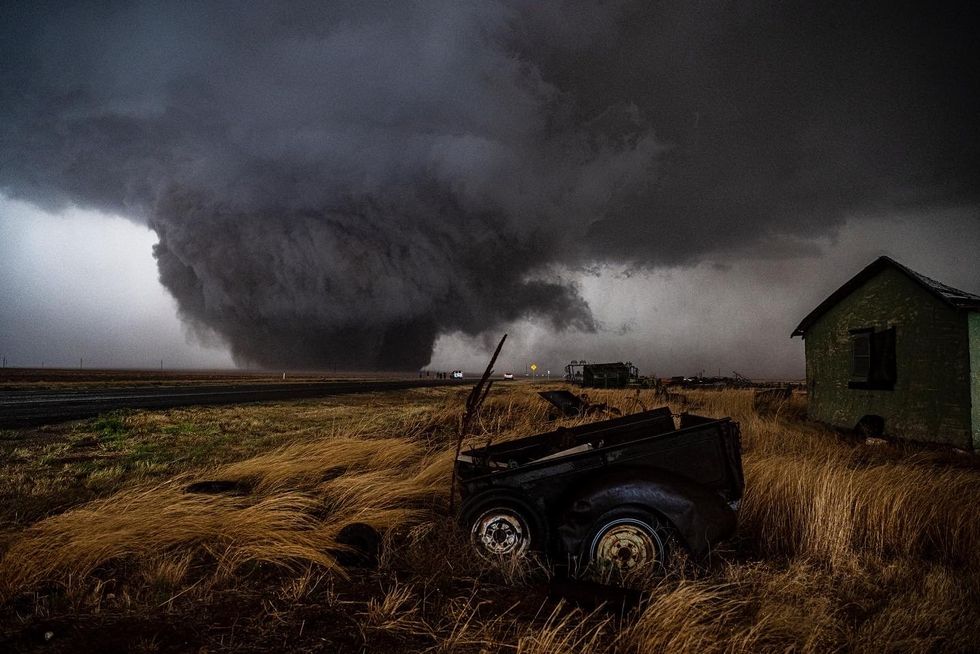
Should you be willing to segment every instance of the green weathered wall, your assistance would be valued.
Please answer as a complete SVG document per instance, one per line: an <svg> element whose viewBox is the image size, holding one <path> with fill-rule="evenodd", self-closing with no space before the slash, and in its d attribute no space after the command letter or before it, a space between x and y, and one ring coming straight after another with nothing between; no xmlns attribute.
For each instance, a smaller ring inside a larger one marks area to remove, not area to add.
<svg viewBox="0 0 980 654"><path fill-rule="evenodd" d="M974 451L980 453L980 312L970 312L968 320L969 328L970 356L972 411L972 436Z"/></svg>
<svg viewBox="0 0 980 654"><path fill-rule="evenodd" d="M898 270L886 268L821 316L805 334L805 345L810 417L840 427L854 427L864 414L884 417L886 432L890 435L917 440L944 443L971 450L976 437L975 416L971 395L977 393L978 379L971 385L971 352L967 313L952 309ZM851 370L851 346L849 330L863 327L896 328L896 361L897 377L894 390L848 389Z"/></svg>

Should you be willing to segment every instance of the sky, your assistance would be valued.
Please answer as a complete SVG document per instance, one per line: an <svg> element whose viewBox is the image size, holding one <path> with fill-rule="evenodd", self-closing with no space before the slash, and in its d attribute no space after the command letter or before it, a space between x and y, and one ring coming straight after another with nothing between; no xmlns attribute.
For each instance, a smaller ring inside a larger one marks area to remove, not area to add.
<svg viewBox="0 0 980 654"><path fill-rule="evenodd" d="M0 351L9 364L138 367L223 367L403 369L478 369L502 332L511 334L500 364L519 372L531 360L547 371L571 359L632 360L645 372L664 375L737 371L753 377L802 377L802 343L788 336L803 314L881 253L965 291L980 292L980 153L976 25L967 4L650 2L605 2L213 3L176 7L170 3L0 3L0 238Z"/></svg>
<svg viewBox="0 0 980 654"><path fill-rule="evenodd" d="M598 333L567 333L558 338L547 325L521 324L503 326L498 332L509 333L501 364L521 374L532 361L545 371L561 374L568 360L633 361L646 375L731 375L733 371L755 379L803 379L805 362L802 339L789 336L803 318L832 292L878 256L887 255L920 272L959 288L980 294L976 260L980 238L980 215L974 209L932 213L927 221L920 216L856 217L845 224L835 238L822 241L820 253L778 260L734 256L702 262L694 266L636 273L611 266L579 279L583 296L604 324ZM446 369L461 367L474 371L485 367L487 342L498 334L485 339L452 334L436 342L433 364Z"/></svg>
<svg viewBox="0 0 980 654"><path fill-rule="evenodd" d="M234 368L232 359L219 339L208 340L187 329L178 318L176 301L161 287L151 251L157 236L145 226L119 217L74 208L53 215L26 203L0 198L0 238L5 256L0 257L0 354L10 367L113 367L155 369L162 365L167 368Z"/></svg>

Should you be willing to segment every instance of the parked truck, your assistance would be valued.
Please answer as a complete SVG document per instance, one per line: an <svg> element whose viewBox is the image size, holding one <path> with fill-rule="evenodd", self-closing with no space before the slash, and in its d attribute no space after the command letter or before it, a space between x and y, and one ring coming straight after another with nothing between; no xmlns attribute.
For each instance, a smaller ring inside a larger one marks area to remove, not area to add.
<svg viewBox="0 0 980 654"><path fill-rule="evenodd" d="M714 545L735 533L737 509L744 487L738 424L727 418L718 420L684 413L677 427L668 407L554 431L462 452L455 463L463 500L460 518L476 551L487 557L521 556L533 550L580 568L612 568L622 572L665 565L673 547L681 547L695 557L703 557Z"/></svg>

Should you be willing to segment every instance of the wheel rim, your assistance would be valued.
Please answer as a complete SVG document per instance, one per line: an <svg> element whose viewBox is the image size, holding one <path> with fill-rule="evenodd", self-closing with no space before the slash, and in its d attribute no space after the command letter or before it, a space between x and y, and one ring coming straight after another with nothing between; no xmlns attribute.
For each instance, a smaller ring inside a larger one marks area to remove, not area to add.
<svg viewBox="0 0 980 654"><path fill-rule="evenodd" d="M651 526L637 519L623 518L614 521L604 527L595 537L591 547L592 559L601 565L613 567L623 572L627 572L651 566L658 562L663 548L662 541Z"/></svg>
<svg viewBox="0 0 980 654"><path fill-rule="evenodd" d="M495 557L514 555L524 555L530 543L530 536L527 524L520 515L509 509L496 508L485 512L474 523L471 532L471 541L478 552Z"/></svg>

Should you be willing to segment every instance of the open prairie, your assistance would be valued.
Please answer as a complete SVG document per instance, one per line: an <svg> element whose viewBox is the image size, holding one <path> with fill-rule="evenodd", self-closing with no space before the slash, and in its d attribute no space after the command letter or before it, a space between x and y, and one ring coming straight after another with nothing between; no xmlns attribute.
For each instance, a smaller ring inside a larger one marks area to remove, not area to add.
<svg viewBox="0 0 980 654"><path fill-rule="evenodd" d="M240 405L258 402L275 402L353 393L388 391L459 384L464 381L433 373L427 374L391 373L331 374L283 372L279 374L183 371L96 370L92 371L12 369L0 371L0 429L21 428L96 417L102 414L126 409L162 410L180 407L208 405Z"/></svg>
<svg viewBox="0 0 980 654"><path fill-rule="evenodd" d="M198 370L144 370L45 368L1 368L0 373L0 390L65 390L155 386L195 386L241 384L260 384L282 381L284 372L289 382L313 382L382 379L409 379L417 377L413 373L329 371L259 371L225 370L204 371Z"/></svg>
<svg viewBox="0 0 980 654"><path fill-rule="evenodd" d="M703 564L679 562L668 576L649 580L637 605L610 593L607 607L568 596L552 584L546 562L532 560L495 567L475 558L447 513L452 451L468 388L431 388L270 404L117 412L80 422L0 433L0 647L6 651L205 651L700 652L969 652L980 642L980 468L974 456L898 444L871 444L805 421L805 397L797 395L761 415L754 410L751 391L693 391L671 408L713 416L732 416L741 423L746 486L737 537ZM513 438L553 428L537 384L495 385L474 426L473 443ZM378 565L348 567L337 535L351 523L367 523L384 534ZM590 391L591 398L632 412L657 406L649 391ZM187 485L200 480L226 480L233 493L187 494Z"/></svg>

